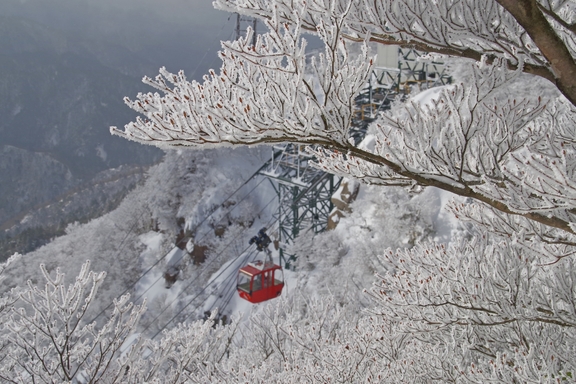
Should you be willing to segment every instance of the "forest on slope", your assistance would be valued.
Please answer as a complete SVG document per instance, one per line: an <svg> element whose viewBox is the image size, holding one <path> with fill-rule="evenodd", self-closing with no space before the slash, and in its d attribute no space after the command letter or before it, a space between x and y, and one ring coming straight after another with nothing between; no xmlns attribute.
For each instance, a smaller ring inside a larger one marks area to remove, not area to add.
<svg viewBox="0 0 576 384"><path fill-rule="evenodd" d="M292 0L215 0L215 6L263 18L271 28L254 43L249 38L223 44L221 71L211 71L201 84L164 69L144 82L163 93L142 93L126 103L144 116L120 129L112 127L110 132L132 140L167 147L190 146L211 149L205 157L194 157L192 151L175 150L168 154L163 173L150 172L159 196L138 217L149 214L150 222L139 231L137 257L150 268L124 272L137 283L125 284L127 294L97 312L97 287L106 291L105 273L90 272L91 264L82 264L76 278L67 280L51 265L41 264L39 277L3 295L3 377L19 382L37 376L47 381L172 382L475 382L561 382L573 380L576 357L576 278L573 257L576 244L574 171L576 155L575 129L576 103L574 9L573 2L486 0L424 2L409 0L394 2L315 2ZM247 152L220 151L213 148L290 141L309 146L321 169L367 182L335 230L313 237L302 233L292 246L296 270L286 270L286 292L278 299L253 307L234 296L234 271L256 253L243 241L264 225L273 238L275 229L266 212L276 195L255 185L244 199L233 196L251 181L239 176ZM463 70L454 75L455 83L417 93L422 83L405 84L414 92L378 116L360 145L349 137L358 93L372 75L372 42L391 45L400 41L432 53L421 60L435 60L439 54ZM301 31L314 32L325 44L323 53L307 61ZM162 192L184 184L168 182L178 166L200 176L200 181L188 176L184 194ZM17 255L1 268L12 282L18 280L21 256ZM139 279L162 262L166 269L150 279ZM168 232L177 237L162 252ZM71 235L87 227L78 224L69 227ZM241 187L220 188L235 178ZM208 195L193 189L204 182ZM230 175L207 170L230 169ZM315 76L305 76L309 63ZM458 196L447 201L448 191Z"/></svg>
<svg viewBox="0 0 576 384"><path fill-rule="evenodd" d="M101 326L112 314L112 301L125 292L136 305L146 301L147 310L130 334L159 340L168 332L177 331L182 323L204 322L212 311L217 311L215 320L224 321L228 333L239 326L250 327L269 311L290 311L290 317L303 324L308 323L312 315L306 307L320 301L336 302L348 322L374 305L372 299L361 291L372 287L375 273L385 273L389 267L381 262L378 255L385 248L410 248L416 243L432 237L444 242L450 242L454 223L440 208L447 197L433 189L419 195L411 195L399 187L382 192L379 187L362 186L350 214L341 219L335 230L316 235L310 231L303 233L287 251L297 257L291 269L285 269L286 288L280 298L254 306L239 298L236 292L237 263L248 256L261 260L265 254L256 252L247 242L263 225L267 225L272 239L277 237L272 217L277 209L277 196L262 175L235 193L269 157L270 148L263 147L232 150L168 151L163 162L149 169L145 183L129 193L115 210L86 224L69 224L65 234L35 251L18 257L3 273L3 291L5 296L10 289L21 290L27 280L34 284L45 284L40 265L53 277L58 271L65 274L64 285L73 284L87 259L92 271L106 271L106 276L83 319ZM197 246L206 247L205 258L201 263L194 260L192 252L180 251L176 245L179 234L187 232L188 251ZM174 268L178 271L175 283L168 284L166 273ZM231 292L235 295L224 304L219 298ZM206 333L206 343L213 345L218 340ZM271 247L275 261L279 263L278 252ZM248 341L237 335L238 346ZM235 356L240 350L234 348L229 351ZM172 255L181 255L175 264ZM225 275L214 280L224 269ZM222 347L213 346L214 352ZM263 352L255 349L256 355Z"/></svg>

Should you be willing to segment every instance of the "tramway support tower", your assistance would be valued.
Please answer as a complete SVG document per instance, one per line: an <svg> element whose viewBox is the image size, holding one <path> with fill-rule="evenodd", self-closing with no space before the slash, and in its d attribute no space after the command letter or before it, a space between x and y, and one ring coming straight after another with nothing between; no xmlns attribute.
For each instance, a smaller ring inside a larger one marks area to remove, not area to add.
<svg viewBox="0 0 576 384"><path fill-rule="evenodd" d="M273 147L271 158L261 170L259 174L267 178L271 183L278 197L279 207L275 215L279 226L277 239L279 242L281 261L287 267L291 258L283 252L286 245L293 242L298 235L304 231L311 230L317 233L326 230L329 216L334 207L331 198L339 186L341 178L312 167L313 156L306 152L303 145L288 144Z"/></svg>
<svg viewBox="0 0 576 384"><path fill-rule="evenodd" d="M273 147L271 159L263 166L259 174L268 178L278 196L279 208L275 215L279 225L278 239L280 248L281 262L288 266L291 257L284 253L285 246L294 241L299 234L306 230L311 230L317 233L326 230L329 216L334 207L331 198L340 185L341 178L312 167L313 157L305 151L305 147L301 145L288 144ZM350 133L357 144L365 137L367 127L377 116L379 112L389 109L394 100L403 100L411 93L451 83L451 79L442 63L422 58L420 53L411 48L385 47L378 51L379 60L374 68L366 88L356 97L356 111Z"/></svg>
<svg viewBox="0 0 576 384"><path fill-rule="evenodd" d="M379 112L390 109L393 101L398 100L403 101L410 93L452 83L452 78L447 72L443 63L423 56L423 54L412 48L406 48L394 46L378 46L377 59L366 87L360 93L356 99L356 109L351 131L351 135L357 144L363 139L368 125L377 117Z"/></svg>

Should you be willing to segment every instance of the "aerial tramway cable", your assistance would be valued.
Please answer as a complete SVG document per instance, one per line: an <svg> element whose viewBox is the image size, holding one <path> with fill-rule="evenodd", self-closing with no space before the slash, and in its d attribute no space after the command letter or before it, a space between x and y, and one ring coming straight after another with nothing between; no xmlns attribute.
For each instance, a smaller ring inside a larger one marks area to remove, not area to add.
<svg viewBox="0 0 576 384"><path fill-rule="evenodd" d="M225 304L222 306L215 306L223 301L215 300L214 302L206 312L210 312L216 307L220 309L218 310L222 313L234 295L238 291L235 289L231 289L229 288L237 283L237 271L233 269L224 280L225 284L219 291L220 292L211 294L211 296L218 296L226 294L227 299L225 300ZM250 254L239 264L244 265L248 264L253 261L259 256L259 252L254 253L255 252L250 252ZM269 228L278 222L278 219L274 220L272 219L267 222L265 227ZM208 300L209 296L201 303L202 304ZM193 314L191 314L183 320L185 320ZM250 257L253 253L255 256ZM244 251L240 253L241 255Z"/></svg>
<svg viewBox="0 0 576 384"><path fill-rule="evenodd" d="M194 77L198 69L205 59L208 53L211 49L212 43L219 38L220 33L224 30L224 27L229 24L228 23L233 15L229 15L227 19L223 24L219 31L215 34L214 33L214 38L204 53L204 54L197 64L190 77ZM229 39L233 36L235 32L233 31L227 35ZM217 58L217 57L213 59L211 63L215 63L214 62Z"/></svg>
<svg viewBox="0 0 576 384"><path fill-rule="evenodd" d="M247 184L257 176L266 165L266 163L259 168L235 190L224 199L221 204L215 207L194 227L193 231L197 230L203 223L221 208L222 208L227 201L238 192ZM119 296L120 297L124 295L136 286L136 284L156 266L169 255L172 250L170 252L166 253L154 263L135 280L133 284L126 288ZM106 310L112 306L114 302L113 301L100 311L90 322L91 323L100 317ZM122 248L124 242L144 213L142 210L142 213L132 226L128 234L124 238L121 243ZM263 178L259 183L248 192L239 202L243 201L249 195L265 180ZM227 213L231 212L237 205L236 203ZM183 239L176 243L176 247L180 244ZM202 238L206 236L210 232L206 232ZM119 256L120 250L117 253ZM138 299L142 297L141 294ZM173 170L177 167L175 166Z"/></svg>
<svg viewBox="0 0 576 384"><path fill-rule="evenodd" d="M194 281L192 280L187 286L183 288L180 294L179 294L169 303L164 308L152 321L144 330L145 331L150 327L152 323L156 321L180 296L187 291ZM208 284L195 296L163 327L159 330L161 331L166 328L168 324L169 324L185 309L211 285ZM212 278L215 279L222 275L231 265L234 265L234 261L238 259L249 249L251 245L249 245L235 258L230 261L228 266L219 272L218 274ZM218 259L218 257L243 233L240 233L232 239L212 261L213 262ZM272 202L276 198L273 198L263 207L259 213L263 212ZM210 264L208 264L199 272L201 273L207 270ZM200 303L202 304L205 302L206 299ZM153 337L153 338L157 336L158 332Z"/></svg>
<svg viewBox="0 0 576 384"><path fill-rule="evenodd" d="M206 291L206 290L211 284L209 283L182 308L156 333L154 335L152 338L154 338L163 330L192 303L199 296ZM177 295L174 299L170 301L150 323L142 332L144 332L188 289L192 284L195 280L191 280L191 282L187 286L182 289L181 293ZM248 245L240 254L240 255L230 261L228 266L220 271L217 275L213 277L213 281L222 275L230 266L234 265L234 261L240 258L252 245ZM218 259L218 257L244 232L241 232L230 241L222 250L219 254L214 257L212 262ZM263 212L277 197L273 197L260 211L259 214ZM202 269L201 273L208 269L209 264ZM201 302L202 305L206 300L206 299ZM245 256L246 259L250 258Z"/></svg>
<svg viewBox="0 0 576 384"><path fill-rule="evenodd" d="M212 312L213 309L218 308L221 314L227 306L231 299L237 291L234 289L230 289L237 281L237 271L233 271L225 280L227 284L219 291L222 295L226 294L225 305L215 305L223 301L215 300L214 302L206 312ZM246 260L248 263L254 261L258 257L258 253L250 260L248 256L242 264L246 264Z"/></svg>
<svg viewBox="0 0 576 384"><path fill-rule="evenodd" d="M225 213L223 217L224 217L231 212L243 201L266 179L263 179L254 187L239 201L230 209ZM164 277L161 274L155 281L149 284L148 288L134 299L134 302L136 302L142 298L154 285ZM149 268L145 273L141 275L138 279L132 286L133 288L138 282L146 274L155 266L168 255L172 252L172 250L167 253L160 259ZM207 231L197 240L198 242L205 238L211 231ZM196 229L207 219L205 219L198 225L193 229ZM176 245L180 244L180 241Z"/></svg>
<svg viewBox="0 0 576 384"><path fill-rule="evenodd" d="M226 307L236 292L236 289L231 289L229 288L237 283L237 272L233 270L224 281L226 282L225 286L215 296L226 295L226 300L215 300L208 310L209 313L216 307L218 307L220 312L223 312ZM258 257L259 253L258 251L255 256L250 260L248 260L248 263L244 262L241 264L244 265L254 261ZM266 228L270 228L270 226L278 222L278 220L270 221L266 224ZM220 303L224 301L226 302L223 306L216 306L217 303Z"/></svg>

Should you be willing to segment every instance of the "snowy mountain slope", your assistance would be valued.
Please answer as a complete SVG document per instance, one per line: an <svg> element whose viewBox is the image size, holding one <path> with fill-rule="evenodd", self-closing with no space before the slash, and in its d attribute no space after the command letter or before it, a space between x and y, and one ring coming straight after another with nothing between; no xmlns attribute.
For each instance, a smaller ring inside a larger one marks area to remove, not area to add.
<svg viewBox="0 0 576 384"><path fill-rule="evenodd" d="M68 225L67 234L33 252L25 255L7 270L3 286L3 291L23 284L28 279L34 283L42 281L39 264L45 264L49 272L59 268L66 273L67 281L72 281L86 259L91 260L91 270L107 271L106 281L99 294L100 304L91 309L96 313L111 303L113 299L132 287L142 272L150 266L149 262L158 260L173 247L179 228L178 217L194 217L195 211L203 214L220 203L224 196L230 193L246 180L263 162L264 149L240 149L221 151L196 151L168 152L163 162L149 170L147 181L128 195L117 209L86 224ZM139 236L155 229L159 235L155 252L146 258L139 258L146 249L146 239Z"/></svg>
<svg viewBox="0 0 576 384"><path fill-rule="evenodd" d="M182 319L201 316L203 310L221 307L225 301L218 302L208 294L227 295L228 309L219 308L229 316L231 312L248 308L228 296L235 286L228 281L235 279L236 265L221 275L220 281L226 281L227 287L215 285L202 292L210 277L217 274L222 265L238 257L262 257L248 247L247 239L261 227L269 224L276 203L274 192L261 180L248 184L233 197L225 210L218 211L207 220L200 222L228 196L234 192L268 157L268 148L245 148L225 151L169 151L163 163L150 169L146 183L129 194L116 210L84 225L69 225L66 235L23 257L7 271L4 289L14 287L29 279L33 282L41 281L38 265L43 262L50 272L59 267L71 279L77 274L82 263L89 258L93 271L107 271L106 282L99 295L100 304L92 309L95 315L109 304L113 298L128 290L139 301L148 296L150 309L141 321L142 327L157 330L163 327L158 311L167 321L177 313ZM419 240L435 234L443 224L437 219L439 202L436 191L430 190L424 195L412 197L402 190L363 186L351 214L342 219L336 230L313 237L311 233L302 235L289 251L297 256L296 271L289 280L287 292L298 290L322 297L329 293L341 298L352 297L356 300L362 289L370 286L375 272L383 269L376 256L386 248L408 247ZM187 256L176 266L179 272L176 282L170 289L165 288L164 275L171 258L162 259L174 246L178 233L185 233L191 243L208 247L206 262L197 265ZM215 229L223 224L225 229L221 237L214 236ZM158 265L139 281L141 274L157 261Z"/></svg>
<svg viewBox="0 0 576 384"><path fill-rule="evenodd" d="M362 370L372 371L380 366L364 362L356 350L370 346L380 323L366 325L375 302L363 291L375 284L374 272L383 274L391 267L378 258L388 249L411 247L414 243L433 237L446 242L454 228L440 208L446 199L445 194L431 188L419 195L411 195L401 188L385 188L363 185L350 213L341 218L335 230L313 236L310 232L302 234L288 251L296 255L295 270L285 270L286 286L281 298L254 305L239 298L235 290L237 269L254 258L262 258L247 241L263 226L274 239L276 229L273 217L277 197L265 179L249 179L269 156L269 149L263 147L231 150L169 151L162 163L150 169L145 183L129 194L117 209L86 224L69 225L66 234L34 252L24 255L4 272L3 290L24 285L25 280L44 285L38 264L44 264L52 276L56 267L66 273L67 282L72 283L87 258L93 271L106 271L107 276L84 320L101 327L111 313L112 300L127 291L138 305L146 300L147 310L121 350L126 354L131 349L145 351L132 357L130 371L137 375L173 358L193 360L201 382L237 382L241 379L256 382L261 377L272 375L275 382L296 382L302 369L295 365L321 361L327 378L347 374L345 364L341 372L330 361L354 362ZM202 261L188 256L195 248L206 250ZM165 273L176 270L175 281L169 283ZM170 374L180 375L179 368L170 368ZM226 326L212 324L220 319ZM273 250L273 257L278 262L278 252ZM318 367L310 367L306 370L318 371ZM236 372L246 372L246 376L238 376Z"/></svg>
<svg viewBox="0 0 576 384"><path fill-rule="evenodd" d="M35 183L42 183L43 180L50 185L59 183L59 178L50 172L38 172L45 167L41 165L34 169L34 164L27 164L26 171L32 171L28 178L23 178L7 183L7 188L12 189L7 197L13 194L14 190L22 196L39 196L41 202L30 208L23 211L0 224L0 256L8 256L15 252L28 253L51 241L54 237L62 235L68 223L77 221L84 223L115 209L127 194L143 181L148 167L133 166L125 165L100 172L88 182L77 185L45 201L45 192L40 191L35 187ZM29 182L33 174L37 175L33 184Z"/></svg>

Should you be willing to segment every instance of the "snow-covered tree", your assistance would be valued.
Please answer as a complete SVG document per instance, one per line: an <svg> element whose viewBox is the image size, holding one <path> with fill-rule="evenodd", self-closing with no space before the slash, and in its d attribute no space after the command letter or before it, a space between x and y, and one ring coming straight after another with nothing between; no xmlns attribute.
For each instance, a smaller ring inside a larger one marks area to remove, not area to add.
<svg viewBox="0 0 576 384"><path fill-rule="evenodd" d="M0 330L0 377L2 382L21 383L37 382L118 383L165 383L204 382L210 375L210 369L225 356L236 329L236 324L226 327L215 324L216 311L205 321L180 324L175 328L165 332L159 340L148 339L137 333L137 323L146 305L136 306L129 302L129 294L114 301L114 309L108 318L100 322L92 321L86 317L106 274L91 272L87 261L82 267L73 284L67 285L61 272L57 270L55 276L51 276L42 265L42 272L46 281L43 289L28 281L28 287L15 290L3 296L1 311L3 321ZM0 274L6 266L0 265Z"/></svg>
<svg viewBox="0 0 576 384"><path fill-rule="evenodd" d="M574 76L573 3L569 1L504 1L484 0L427 2L413 1L394 2L221 0L216 2L217 7L263 18L270 29L252 45L250 37L223 44L221 73L211 72L202 83L186 81L184 73L172 74L163 69L157 78L144 81L163 93L139 94L135 101L127 100L128 105L144 115L120 131L112 128L113 133L138 141L164 146L210 146L292 141L319 146L316 151L320 166L329 171L356 176L375 183L433 186L475 199L491 209L522 216L543 226L542 235L572 244L574 187L570 180L574 150L573 140ZM367 81L372 63L368 47L369 42L415 46L422 50L435 53L477 60L471 78L442 90L427 102L413 100L383 116L375 126L376 142L373 150L361 149L349 141L349 133L354 107L354 98ZM325 42L325 51L311 62L311 72L307 69L303 31L312 31ZM521 84L541 80L537 83L541 91L528 93ZM349 46L356 42L362 46L361 53L351 56Z"/></svg>
<svg viewBox="0 0 576 384"><path fill-rule="evenodd" d="M470 199L465 204L452 203L450 210L466 224L468 235L447 247L433 244L383 255L387 268L374 294L380 302L377 319L395 330L386 336L405 335L404 347L436 357L427 360L429 377L445 380L558 381L573 376L576 289L573 283L573 259L576 248L576 187L574 176L576 153L576 2L567 0L444 0L432 1L216 0L215 7L260 18L269 28L253 45L251 36L222 44L220 72L211 71L201 83L188 81L182 71L174 75L163 69L156 78L143 80L159 92L142 94L125 102L144 116L120 130L112 127L112 133L140 142L162 146L208 147L283 142L310 144L321 169L380 185L403 185L410 188L435 187ZM371 146L356 146L349 136L357 94L366 84L374 61L369 51L372 43L414 47L448 63L465 61L468 67L455 84L422 92L378 117L371 127ZM305 56L306 41L302 33L313 33L324 42L324 51L309 63ZM407 380L418 381L417 371L398 367ZM388 370L401 363L401 353L391 360Z"/></svg>
<svg viewBox="0 0 576 384"><path fill-rule="evenodd" d="M125 296L114 302L114 311L104 325L97 328L94 323L87 323L85 317L88 309L105 277L105 273L96 274L89 271L89 264L85 262L74 284L66 287L63 274L57 270L55 277L50 276L45 268L41 266L46 282L43 290L29 282L28 287L18 294L18 300L11 307L9 318L3 323L2 338L7 348L2 357L3 364L0 375L6 382L26 382L31 380L49 382L68 382L79 377L91 382L106 378L121 376L125 367L121 364L112 365L123 344L132 331L144 307L134 306L128 302L129 297Z"/></svg>

